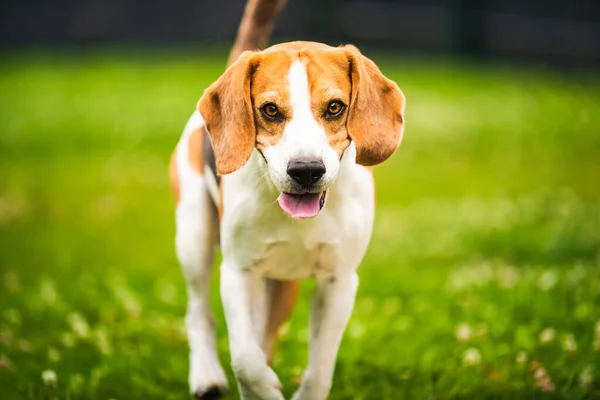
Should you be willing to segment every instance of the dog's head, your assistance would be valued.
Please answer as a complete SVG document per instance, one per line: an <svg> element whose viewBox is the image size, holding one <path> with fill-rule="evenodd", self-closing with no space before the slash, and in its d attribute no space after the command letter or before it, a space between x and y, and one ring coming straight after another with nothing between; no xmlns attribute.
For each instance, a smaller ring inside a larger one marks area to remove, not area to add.
<svg viewBox="0 0 600 400"><path fill-rule="evenodd" d="M243 53L216 82L207 89L197 105L205 121L215 153L217 172L221 174L233 173L248 161L254 148L258 149L265 159L272 182L280 192L279 203L287 214L296 218L307 218L317 216L324 204L327 190L337 177L342 155L352 141L356 148L356 163L368 166L378 164L390 157L400 143L403 127L404 96L396 84L384 76L373 62L364 56L353 45L336 48L317 43L293 42L274 46L264 51Z"/></svg>

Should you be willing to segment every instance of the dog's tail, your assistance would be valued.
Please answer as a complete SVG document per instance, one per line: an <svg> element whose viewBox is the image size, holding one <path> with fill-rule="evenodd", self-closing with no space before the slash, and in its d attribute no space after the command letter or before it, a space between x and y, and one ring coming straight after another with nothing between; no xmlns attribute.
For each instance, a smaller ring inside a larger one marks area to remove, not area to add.
<svg viewBox="0 0 600 400"><path fill-rule="evenodd" d="M262 49L266 46L272 30L275 21L286 0L248 0L238 31L237 36L229 57L228 66L235 61L243 51L250 50Z"/></svg>

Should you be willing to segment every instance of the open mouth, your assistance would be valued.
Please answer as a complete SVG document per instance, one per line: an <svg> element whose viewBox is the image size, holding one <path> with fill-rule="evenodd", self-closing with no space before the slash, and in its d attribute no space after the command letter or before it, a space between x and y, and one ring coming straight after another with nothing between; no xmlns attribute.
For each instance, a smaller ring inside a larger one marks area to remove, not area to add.
<svg viewBox="0 0 600 400"><path fill-rule="evenodd" d="M318 215L325 203L326 191L318 193L302 193L304 194L281 193L277 200L280 206L286 214L293 218L312 218Z"/></svg>

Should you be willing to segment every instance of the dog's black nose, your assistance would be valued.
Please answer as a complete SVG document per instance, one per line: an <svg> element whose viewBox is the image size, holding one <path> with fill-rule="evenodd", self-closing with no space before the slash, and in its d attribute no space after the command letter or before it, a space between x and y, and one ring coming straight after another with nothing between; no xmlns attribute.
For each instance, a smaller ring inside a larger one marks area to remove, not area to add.
<svg viewBox="0 0 600 400"><path fill-rule="evenodd" d="M321 160L312 158L297 158L289 161L287 168L287 174L299 184L303 187L307 188L318 181L325 173L326 169L324 164Z"/></svg>

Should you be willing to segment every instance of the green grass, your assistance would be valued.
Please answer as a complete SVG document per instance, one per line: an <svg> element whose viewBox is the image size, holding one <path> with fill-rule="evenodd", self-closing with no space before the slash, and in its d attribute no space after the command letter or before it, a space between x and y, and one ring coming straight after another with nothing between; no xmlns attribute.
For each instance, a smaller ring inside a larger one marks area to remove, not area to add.
<svg viewBox="0 0 600 400"><path fill-rule="evenodd" d="M372 244L360 270L361 282L356 308L341 346L331 399L426 399L517 398L600 399L600 76L564 76L541 69L516 69L375 56L383 71L398 82L408 98L405 139L397 155L376 170L378 211ZM106 51L81 54L24 53L5 57L0 68L0 394L1 399L187 399L187 346L183 324L186 287L173 251L173 206L167 180L167 160L186 120L204 88L221 73L226 51L133 54ZM306 283L292 321L285 328L275 366L289 398L305 364L310 281ZM224 320L216 290L213 295L222 362L229 363ZM43 371L54 371L57 381L43 383Z"/></svg>

